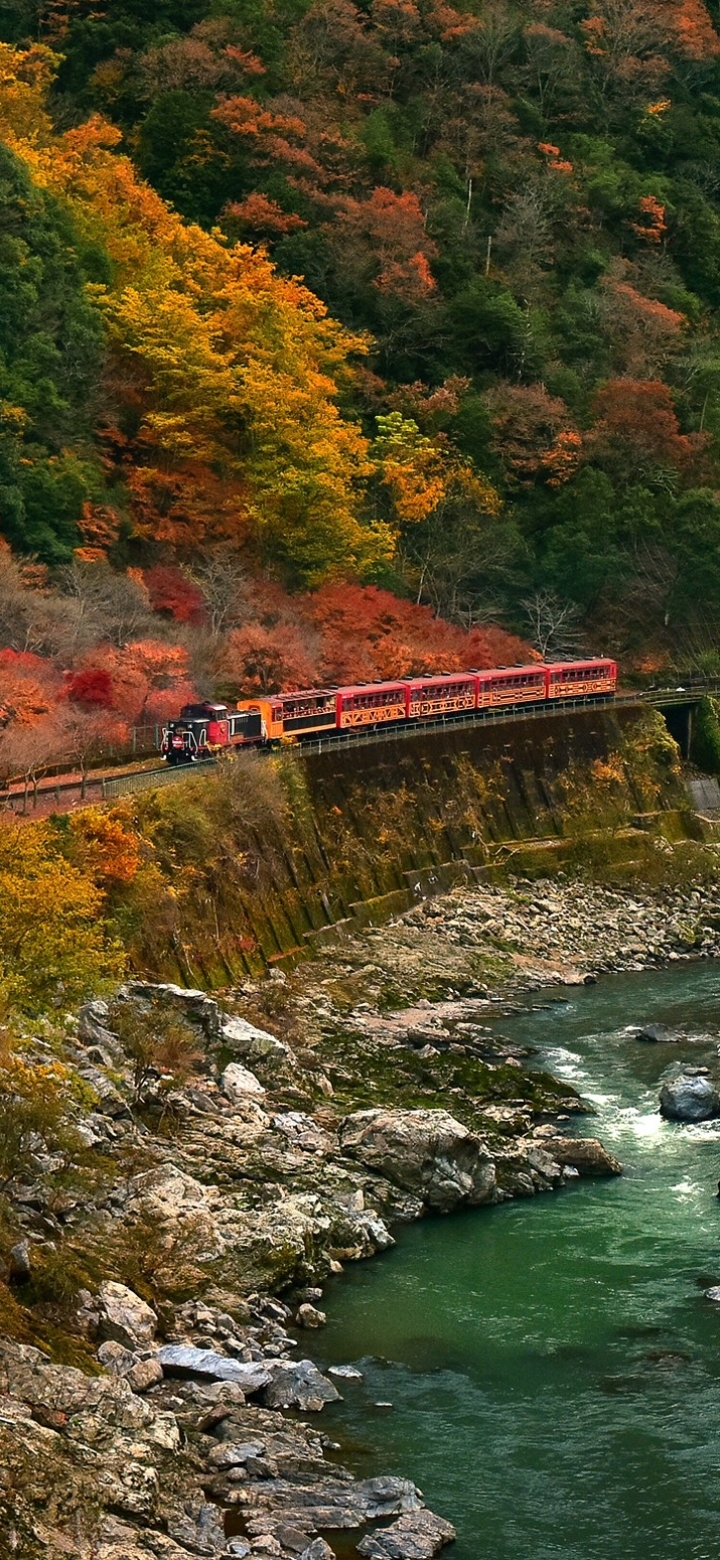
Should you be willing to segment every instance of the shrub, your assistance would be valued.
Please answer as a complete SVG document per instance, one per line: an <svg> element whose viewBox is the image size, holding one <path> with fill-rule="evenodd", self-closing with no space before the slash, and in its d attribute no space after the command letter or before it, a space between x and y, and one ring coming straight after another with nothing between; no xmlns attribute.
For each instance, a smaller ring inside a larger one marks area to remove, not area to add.
<svg viewBox="0 0 720 1560"><path fill-rule="evenodd" d="M109 1021L133 1066L133 1081L136 1099L140 1098L144 1089L153 1075L160 1075L169 1086L185 1082L198 1070L204 1058L204 1053L193 1030L180 1019L153 1006L147 1013L133 1005L118 1001L111 1005Z"/></svg>
<svg viewBox="0 0 720 1560"><path fill-rule="evenodd" d="M72 1094L71 1076L60 1063L38 1064L30 1061L6 1044L0 1056L0 1187L5 1188L11 1181L34 1171L37 1150L70 1149L75 1145L68 1115Z"/></svg>

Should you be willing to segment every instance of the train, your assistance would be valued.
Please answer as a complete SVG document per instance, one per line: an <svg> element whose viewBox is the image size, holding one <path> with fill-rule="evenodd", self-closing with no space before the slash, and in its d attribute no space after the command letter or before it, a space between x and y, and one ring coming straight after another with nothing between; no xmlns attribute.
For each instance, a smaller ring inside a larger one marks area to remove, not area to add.
<svg viewBox="0 0 720 1560"><path fill-rule="evenodd" d="M235 706L211 702L188 704L163 729L160 752L169 765L194 763L246 747L262 747L317 738L323 735L427 723L442 717L455 718L501 709L511 710L568 700L592 701L612 699L617 685L617 664L608 658L595 658L402 678L391 681L272 694L238 700Z"/></svg>

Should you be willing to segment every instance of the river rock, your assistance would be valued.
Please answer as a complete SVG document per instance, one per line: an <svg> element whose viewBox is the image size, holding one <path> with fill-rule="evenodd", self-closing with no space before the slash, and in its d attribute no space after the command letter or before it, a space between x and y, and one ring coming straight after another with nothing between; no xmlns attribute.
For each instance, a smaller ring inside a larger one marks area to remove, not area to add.
<svg viewBox="0 0 720 1560"><path fill-rule="evenodd" d="M348 1364L341 1364L328 1366L328 1374L344 1380L359 1381L363 1380L363 1373L353 1366Z"/></svg>
<svg viewBox="0 0 720 1560"><path fill-rule="evenodd" d="M670 1027L662 1023L651 1023L644 1026L636 1032L635 1038L640 1041L650 1043L669 1042L673 1037Z"/></svg>
<svg viewBox="0 0 720 1560"><path fill-rule="evenodd" d="M189 1345L165 1345L158 1351L157 1358L163 1369L164 1374L186 1377L202 1377L214 1381L229 1381L239 1386L244 1393L253 1394L268 1386L272 1379L271 1368L264 1362L240 1362L221 1355L211 1350L200 1349Z"/></svg>
<svg viewBox="0 0 720 1560"><path fill-rule="evenodd" d="M710 1119L720 1114L720 1096L714 1084L704 1071L683 1072L673 1079L667 1080L663 1083L660 1094L660 1112L667 1119L685 1122L697 1122Z"/></svg>
<svg viewBox="0 0 720 1560"><path fill-rule="evenodd" d="M456 1536L455 1530L451 1523L426 1510L402 1515L402 1516L388 1527L366 1536L357 1547L358 1553L368 1560L433 1560L443 1547L452 1542Z"/></svg>
<svg viewBox="0 0 720 1560"><path fill-rule="evenodd" d="M551 1138L546 1139L547 1150L559 1164L576 1168L581 1175L616 1175L622 1173L622 1165L603 1145L599 1140L592 1138Z"/></svg>
<svg viewBox="0 0 720 1560"><path fill-rule="evenodd" d="M298 1560L334 1560L334 1553L324 1539L318 1538L302 1551Z"/></svg>
<svg viewBox="0 0 720 1560"><path fill-rule="evenodd" d="M211 1452L208 1459L209 1466L215 1469L224 1470L245 1465L249 1461L253 1461L264 1454L265 1446L263 1442L242 1442L240 1443L222 1443Z"/></svg>
<svg viewBox="0 0 720 1560"><path fill-rule="evenodd" d="M341 1397L334 1385L324 1376L310 1360L269 1362L267 1372L272 1374L269 1385L265 1386L261 1399L267 1407L282 1408L294 1407L306 1411L320 1411L326 1403L338 1401Z"/></svg>
<svg viewBox="0 0 720 1560"><path fill-rule="evenodd" d="M254 1548L259 1536L268 1534L279 1539L288 1528L294 1527L306 1533L309 1540L316 1532L357 1528L371 1521L418 1511L423 1507L420 1495L413 1482L394 1476L383 1476L362 1480L324 1476L308 1484L294 1479L266 1481L256 1489L257 1514L248 1511L245 1526Z"/></svg>
<svg viewBox="0 0 720 1560"><path fill-rule="evenodd" d="M296 1320L297 1324L306 1329L318 1329L324 1327L327 1321L326 1314L322 1311L317 1309L312 1303L307 1302L300 1305L298 1309Z"/></svg>
<svg viewBox="0 0 720 1560"><path fill-rule="evenodd" d="M153 1309L133 1291L123 1284L109 1281L101 1285L98 1293L99 1321L98 1335L103 1341L112 1340L131 1350L145 1347L153 1341L157 1326L157 1318Z"/></svg>
<svg viewBox="0 0 720 1560"><path fill-rule="evenodd" d="M473 1205L495 1202L497 1197L495 1164L485 1143L444 1110L425 1109L399 1110L370 1109L357 1112L347 1117L341 1127L340 1140L343 1151L405 1190L419 1193L427 1207L447 1211L464 1202Z"/></svg>
<svg viewBox="0 0 720 1560"><path fill-rule="evenodd" d="M249 1097L259 1098L264 1096L266 1091L255 1075L240 1063L230 1063L225 1069L221 1078L221 1086L224 1093L231 1103L241 1103Z"/></svg>

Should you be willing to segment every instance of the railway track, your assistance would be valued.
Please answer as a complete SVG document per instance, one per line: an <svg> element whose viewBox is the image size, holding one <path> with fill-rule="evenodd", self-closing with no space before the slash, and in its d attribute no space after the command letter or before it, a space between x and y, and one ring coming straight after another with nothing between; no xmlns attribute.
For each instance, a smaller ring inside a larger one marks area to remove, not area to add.
<svg viewBox="0 0 720 1560"><path fill-rule="evenodd" d="M301 742L303 753L328 753L345 749L408 741L419 736L445 731L551 719L570 713L606 707L623 708L646 706L664 709L692 704L706 694L720 695L720 683L692 681L674 689L642 691L598 698L591 706L586 699L564 699L536 706L467 712L436 717L429 720L358 732L339 731ZM41 782L35 787L18 786L0 793L0 809L20 817L39 817L73 811L82 806L93 805L129 794L181 782L191 776L210 771L216 767L216 760L205 760L200 766L192 765L141 767L118 774L90 774L83 778L58 776Z"/></svg>

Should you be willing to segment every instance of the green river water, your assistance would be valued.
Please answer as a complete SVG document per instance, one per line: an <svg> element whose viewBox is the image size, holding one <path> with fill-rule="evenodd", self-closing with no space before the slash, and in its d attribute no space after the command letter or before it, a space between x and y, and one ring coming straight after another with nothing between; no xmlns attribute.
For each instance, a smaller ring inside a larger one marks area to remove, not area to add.
<svg viewBox="0 0 720 1560"><path fill-rule="evenodd" d="M320 1363L357 1362L365 1375L362 1384L342 1383L343 1402L324 1413L324 1428L343 1442L343 1457L359 1473L398 1472L416 1480L431 1507L454 1520L459 1534L452 1560L719 1560L720 1536L720 1308L704 1298L703 1287L720 1281L720 1122L690 1127L664 1123L657 1112L658 1080L671 1061L713 1059L720 1036L720 963L679 965L664 972L606 977L595 987L549 994L561 999L549 1009L497 1021L501 1033L541 1047L540 1062L576 1085L595 1106L598 1118L579 1117L577 1131L598 1133L627 1167L621 1178L576 1184L556 1194L421 1222L402 1231L396 1248L371 1262L352 1266L325 1297L329 1323L317 1344ZM706 1044L641 1045L625 1026L652 1019L683 1027ZM392 1402L392 1412L372 1407L378 1399Z"/></svg>

